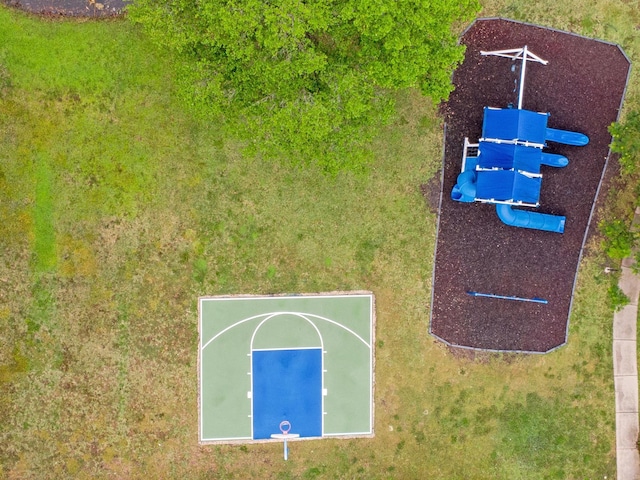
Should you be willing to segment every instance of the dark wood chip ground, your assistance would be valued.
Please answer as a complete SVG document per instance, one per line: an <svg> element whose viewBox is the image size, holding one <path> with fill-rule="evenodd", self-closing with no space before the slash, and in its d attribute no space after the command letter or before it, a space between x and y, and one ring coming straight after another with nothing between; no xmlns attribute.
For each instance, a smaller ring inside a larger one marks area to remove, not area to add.
<svg viewBox="0 0 640 480"><path fill-rule="evenodd" d="M1 0L4 4L38 15L52 17L60 16L73 17L86 17L97 18L114 17L123 14L126 6L131 0Z"/></svg>
<svg viewBox="0 0 640 480"><path fill-rule="evenodd" d="M576 270L591 211L609 152L610 136L606 127L617 119L630 67L628 60L617 46L570 34L502 19L482 19L475 22L460 40L467 48L464 62L454 75L455 90L442 108L447 122L441 208L436 253L434 291L430 329L432 334L451 345L490 350L546 352L565 343ZM550 143L546 151L565 155L571 163L565 168L544 167L539 212L567 216L565 232L561 234L507 226L500 221L493 205L460 203L451 200L450 193L460 171L464 137L475 143L481 135L483 106L504 107L517 104L517 84L521 62L493 56L481 56L479 51L519 48L524 46L550 64L527 63L523 108L550 113L548 127L580 132L589 136L590 143L582 148ZM548 305L469 296L467 290L501 295L547 299Z"/></svg>

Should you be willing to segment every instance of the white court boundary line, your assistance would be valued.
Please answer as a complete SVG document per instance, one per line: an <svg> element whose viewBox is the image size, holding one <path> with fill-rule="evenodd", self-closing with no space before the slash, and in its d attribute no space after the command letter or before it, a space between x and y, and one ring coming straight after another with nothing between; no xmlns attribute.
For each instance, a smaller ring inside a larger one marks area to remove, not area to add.
<svg viewBox="0 0 640 480"><path fill-rule="evenodd" d="M252 349L252 352L269 351L275 351L294 350L298 350L317 349L321 347L283 347L281 348L258 348Z"/></svg>

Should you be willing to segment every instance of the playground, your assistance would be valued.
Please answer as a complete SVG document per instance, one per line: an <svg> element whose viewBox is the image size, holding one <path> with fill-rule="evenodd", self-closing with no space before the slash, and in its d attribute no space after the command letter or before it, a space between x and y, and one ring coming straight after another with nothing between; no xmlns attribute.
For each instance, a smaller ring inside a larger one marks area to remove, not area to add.
<svg viewBox="0 0 640 480"><path fill-rule="evenodd" d="M200 333L199 377L200 381L200 443L261 441L291 437L309 438L369 436L373 434L373 345L374 323L373 296L369 293L356 292L344 294L259 297L203 297L199 301Z"/></svg>
<svg viewBox="0 0 640 480"><path fill-rule="evenodd" d="M610 138L608 126L617 119L631 63L618 46L559 31L502 19L478 19L460 39L467 46L465 60L454 74L455 91L442 109L447 121L430 332L451 346L500 351L547 352L566 343L573 291L582 250L589 228L594 228L592 214L608 159ZM486 53L526 47L511 58ZM526 83L522 73L526 52L534 52L526 66Z"/></svg>

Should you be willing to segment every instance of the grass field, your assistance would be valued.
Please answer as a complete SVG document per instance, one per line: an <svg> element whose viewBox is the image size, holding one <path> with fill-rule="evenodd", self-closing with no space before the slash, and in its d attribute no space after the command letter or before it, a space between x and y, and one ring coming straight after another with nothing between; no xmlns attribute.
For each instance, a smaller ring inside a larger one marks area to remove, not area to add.
<svg viewBox="0 0 640 480"><path fill-rule="evenodd" d="M312 170L288 170L276 163L240 156L240 147L216 126L193 119L174 96L172 59L156 49L127 21L85 22L41 21L0 7L0 440L0 478L400 478L461 478L522 479L615 477L614 401L611 352L611 314L606 301L608 281L601 268L604 261L595 241L581 268L567 347L545 356L454 355L426 333L436 219L425 206L419 187L437 174L441 162L442 128L433 105L413 93L399 96L399 118L375 141L376 158L368 174L325 177ZM313 441L292 444L288 463L282 460L282 445L199 446L197 399L197 297L206 295L371 290L376 296L375 438ZM634 61L640 58L640 17L636 2L545 1L541 3L486 1L483 14L508 16L620 42ZM638 75L634 72L628 98L631 107L638 105Z"/></svg>

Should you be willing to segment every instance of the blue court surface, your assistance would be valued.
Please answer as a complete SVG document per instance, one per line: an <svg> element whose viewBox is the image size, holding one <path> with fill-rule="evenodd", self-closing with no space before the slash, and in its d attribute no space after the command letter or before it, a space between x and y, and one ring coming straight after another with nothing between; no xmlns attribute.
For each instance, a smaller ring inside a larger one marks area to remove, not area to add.
<svg viewBox="0 0 640 480"><path fill-rule="evenodd" d="M255 439L265 439L278 430L280 423L285 420L296 426L296 432L302 437L318 437L322 435L322 349L297 349L258 351L252 352L253 372L253 435Z"/></svg>

